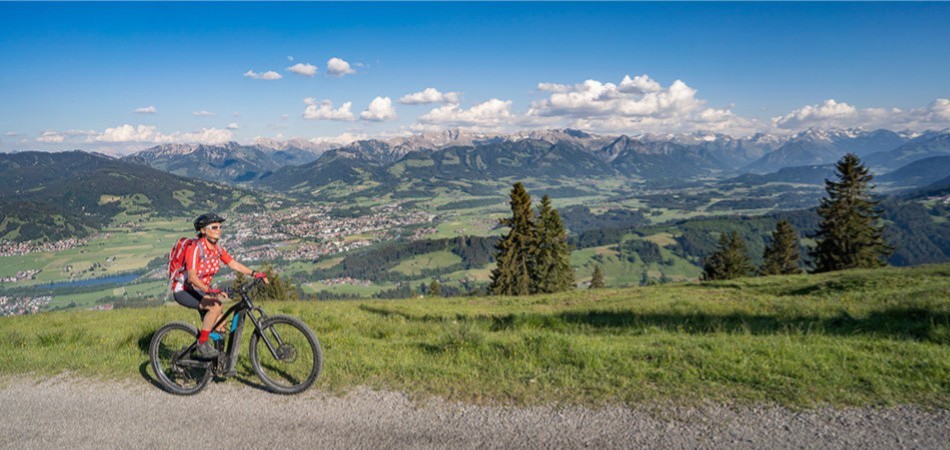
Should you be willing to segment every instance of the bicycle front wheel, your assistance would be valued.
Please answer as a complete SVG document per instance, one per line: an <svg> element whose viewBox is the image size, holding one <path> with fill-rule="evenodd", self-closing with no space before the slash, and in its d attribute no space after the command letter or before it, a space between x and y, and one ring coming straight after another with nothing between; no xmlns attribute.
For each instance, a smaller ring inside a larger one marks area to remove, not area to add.
<svg viewBox="0 0 950 450"><path fill-rule="evenodd" d="M249 355L252 366L259 377L274 392L282 394L297 394L309 388L316 380L322 368L322 350L315 334L305 323L295 317L279 315L274 315L263 320L260 328L251 336Z"/></svg>
<svg viewBox="0 0 950 450"><path fill-rule="evenodd" d="M155 332L151 341L149 352L153 371L159 383L166 390L177 395L189 395L197 393L206 386L212 374L209 364L191 359L190 354L194 348L198 331L194 326L180 322L173 322L164 326Z"/></svg>

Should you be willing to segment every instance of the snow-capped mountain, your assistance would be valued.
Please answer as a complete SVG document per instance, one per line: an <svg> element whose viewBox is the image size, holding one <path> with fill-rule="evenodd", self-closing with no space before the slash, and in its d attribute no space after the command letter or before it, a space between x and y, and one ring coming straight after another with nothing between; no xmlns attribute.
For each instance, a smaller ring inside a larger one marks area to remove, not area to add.
<svg viewBox="0 0 950 450"><path fill-rule="evenodd" d="M877 152L892 150L904 144L907 140L897 133L887 130L868 130L849 128L851 129L809 129L796 134L780 147L756 160L747 166L748 171L773 172L783 167L826 164L833 163L847 153L854 153L861 157Z"/></svg>

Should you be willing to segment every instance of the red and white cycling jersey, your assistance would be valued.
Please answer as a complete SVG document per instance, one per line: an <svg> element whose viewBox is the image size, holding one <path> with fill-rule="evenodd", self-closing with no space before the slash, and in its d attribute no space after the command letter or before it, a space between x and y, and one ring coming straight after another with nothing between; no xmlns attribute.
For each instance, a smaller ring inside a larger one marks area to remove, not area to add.
<svg viewBox="0 0 950 450"><path fill-rule="evenodd" d="M183 276L184 284L176 280L171 289L176 292L182 290L189 284L187 280L187 271L191 269L195 270L199 279L210 288L213 276L220 270L221 263L228 265L233 259L221 245L212 245L203 237L185 249L184 272Z"/></svg>

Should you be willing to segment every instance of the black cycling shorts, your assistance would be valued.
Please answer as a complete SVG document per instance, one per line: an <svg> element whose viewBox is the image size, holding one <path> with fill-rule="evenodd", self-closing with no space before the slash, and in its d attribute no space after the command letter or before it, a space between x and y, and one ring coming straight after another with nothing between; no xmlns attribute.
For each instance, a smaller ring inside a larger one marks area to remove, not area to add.
<svg viewBox="0 0 950 450"><path fill-rule="evenodd" d="M201 291L193 288L189 289L187 288L180 291L174 292L174 300L183 306L193 309L200 310L200 301L206 295Z"/></svg>

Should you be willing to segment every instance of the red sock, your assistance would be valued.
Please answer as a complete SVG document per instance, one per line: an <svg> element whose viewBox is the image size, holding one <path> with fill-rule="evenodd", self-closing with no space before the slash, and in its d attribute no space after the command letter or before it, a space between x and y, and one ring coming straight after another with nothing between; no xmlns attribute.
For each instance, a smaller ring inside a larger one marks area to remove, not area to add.
<svg viewBox="0 0 950 450"><path fill-rule="evenodd" d="M201 344L209 340L210 330L200 330L199 338L198 339L198 343Z"/></svg>

